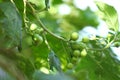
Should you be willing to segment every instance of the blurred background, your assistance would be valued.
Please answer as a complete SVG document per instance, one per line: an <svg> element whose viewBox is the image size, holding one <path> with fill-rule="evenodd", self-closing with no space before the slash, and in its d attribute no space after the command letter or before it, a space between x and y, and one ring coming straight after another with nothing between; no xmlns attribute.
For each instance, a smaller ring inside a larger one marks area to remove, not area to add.
<svg viewBox="0 0 120 80"><path fill-rule="evenodd" d="M112 1L113 0L50 0L50 7L49 11L45 11L46 7L45 1L49 1L49 0L26 0L11 0L0 0L0 80L17 80L14 78L18 78L20 80L28 80L25 78L36 80L69 80L73 78L76 80L119 80L120 78L120 39L116 41L119 45L115 46L114 42L109 45L114 39L115 30L110 30L105 21L100 18L99 10L94 1L101 1L97 3L105 2L107 4L101 3L106 7L102 7L107 11L100 11L104 14L108 11L109 16L108 14L107 18L110 23L109 19L114 21L109 24L118 24L115 22L118 12L118 19L120 24L120 12L119 5L120 1L116 0ZM50 53L50 49L53 51L58 58L53 60L57 62L50 66L50 58L48 57ZM54 65L56 68L56 63L58 68L61 67L65 75L61 75L55 71L50 70L50 67ZM71 33L76 32L79 34L79 38L74 41L71 40ZM50 34L43 31L43 27L41 27L41 24L51 32ZM80 52L79 57L73 54L76 49ZM62 37L66 40L70 41L68 42L55 37L55 35ZM83 39L87 36L87 40L84 43ZM118 30L117 36L119 39L120 34ZM86 53L82 57L81 54L82 52ZM61 64L58 64L59 62L57 59L60 59ZM115 29L113 25L112 25L112 29ZM105 18L107 15L102 16ZM115 20L113 19L115 15ZM69 62L70 66L68 67ZM38 18L37 20L36 15ZM39 41L36 40L39 39Z"/></svg>

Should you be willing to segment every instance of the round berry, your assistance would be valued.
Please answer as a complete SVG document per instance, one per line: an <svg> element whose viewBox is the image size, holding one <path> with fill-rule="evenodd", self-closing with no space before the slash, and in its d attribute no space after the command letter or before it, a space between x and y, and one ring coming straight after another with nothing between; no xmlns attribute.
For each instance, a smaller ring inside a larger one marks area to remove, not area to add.
<svg viewBox="0 0 120 80"><path fill-rule="evenodd" d="M87 37L83 37L82 40L82 42L86 43L89 42L89 38Z"/></svg>
<svg viewBox="0 0 120 80"><path fill-rule="evenodd" d="M32 31L36 29L37 27L37 25L33 23L32 25L31 23L30 30Z"/></svg>
<svg viewBox="0 0 120 80"><path fill-rule="evenodd" d="M37 44L41 44L43 41L42 35L41 37L39 34L34 34L33 39L34 43Z"/></svg>
<svg viewBox="0 0 120 80"><path fill-rule="evenodd" d="M114 42L114 46L117 47L119 47L120 46L120 42Z"/></svg>
<svg viewBox="0 0 120 80"><path fill-rule="evenodd" d="M73 32L71 35L70 39L75 41L76 40L79 38L79 34L77 32Z"/></svg>
<svg viewBox="0 0 120 80"><path fill-rule="evenodd" d="M71 45L72 49L76 50L74 49L80 49L80 47L79 42L72 42Z"/></svg>
<svg viewBox="0 0 120 80"><path fill-rule="evenodd" d="M75 64L77 64L75 63L79 60L78 59L77 57L72 57L72 63Z"/></svg>
<svg viewBox="0 0 120 80"><path fill-rule="evenodd" d="M85 50L84 48L81 52L81 57L85 57L87 54L86 48Z"/></svg>
<svg viewBox="0 0 120 80"><path fill-rule="evenodd" d="M80 56L80 50L74 50L73 53L74 56L76 57Z"/></svg>
<svg viewBox="0 0 120 80"><path fill-rule="evenodd" d="M73 64L72 63L68 63L67 66L67 68L72 69L73 68Z"/></svg>
<svg viewBox="0 0 120 80"><path fill-rule="evenodd" d="M108 33L107 36L107 38L111 38L112 36L112 34Z"/></svg>
<svg viewBox="0 0 120 80"><path fill-rule="evenodd" d="M79 49L81 50L85 48L86 48L86 44L82 42L73 42L72 41L71 46L73 50Z"/></svg>

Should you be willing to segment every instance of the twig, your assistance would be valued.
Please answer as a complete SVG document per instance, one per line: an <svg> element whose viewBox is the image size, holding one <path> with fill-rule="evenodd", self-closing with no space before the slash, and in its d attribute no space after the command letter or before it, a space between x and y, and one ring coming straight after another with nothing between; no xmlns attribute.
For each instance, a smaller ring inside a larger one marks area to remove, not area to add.
<svg viewBox="0 0 120 80"><path fill-rule="evenodd" d="M45 33L44 32L43 36L45 40L45 44L46 44L49 50L52 50L50 46L46 37Z"/></svg>
<svg viewBox="0 0 120 80"><path fill-rule="evenodd" d="M28 4L32 10L33 13L32 13L37 20L39 24L44 30L45 31L51 35L63 41L67 42L68 40L65 39L53 33L47 29L38 17L36 16L35 11L35 10L29 2Z"/></svg>

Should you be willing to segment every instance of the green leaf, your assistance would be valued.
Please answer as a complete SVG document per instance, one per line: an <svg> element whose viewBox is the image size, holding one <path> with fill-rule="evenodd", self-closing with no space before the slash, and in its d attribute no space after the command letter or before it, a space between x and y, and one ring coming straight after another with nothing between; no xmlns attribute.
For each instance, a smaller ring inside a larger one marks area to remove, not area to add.
<svg viewBox="0 0 120 80"><path fill-rule="evenodd" d="M91 79L89 80L110 80L108 79L113 80L119 80L120 78L119 74L120 74L119 68L120 62L120 61L115 58L115 56L112 56L115 54L110 50L112 49L107 49L103 51L97 51L93 53L89 52L88 52L89 54L83 59L81 61L78 66L78 69L76 69L77 73L75 74L78 79L81 79L79 75L82 75L84 73L84 78L87 77L90 79L84 79L82 80L87 80ZM81 73L82 71L83 73Z"/></svg>
<svg viewBox="0 0 120 80"><path fill-rule="evenodd" d="M96 2L96 6L97 5L99 9L98 16L100 16L104 21L105 19L106 24L108 25L109 29L115 29L113 30L118 31L119 24L118 21L118 16L117 12L114 7L109 5L102 2Z"/></svg>
<svg viewBox="0 0 120 80"><path fill-rule="evenodd" d="M9 2L2 2L4 3L0 3L0 11L3 13L4 17L0 17L0 23L4 32L4 36L5 34L7 36L9 41L11 41L9 42L13 44L11 45L18 46L19 46L21 41L22 35L22 30L21 32L22 25L22 21L18 11L17 11L16 7L13 3ZM1 14L0 16L2 16Z"/></svg>
<svg viewBox="0 0 120 80"><path fill-rule="evenodd" d="M53 5L57 5L62 3L64 1L60 0L53 0L52 3Z"/></svg>
<svg viewBox="0 0 120 80"><path fill-rule="evenodd" d="M61 66L59 58L58 58L54 52L55 51L51 51L49 54L48 59L49 57L49 62L50 68L52 71L55 66L55 69L59 71L60 73L62 71L60 66Z"/></svg>
<svg viewBox="0 0 120 80"><path fill-rule="evenodd" d="M85 9L87 10L83 10L77 9L79 10L75 11L75 14L70 14L65 16L65 18L70 24L75 25L73 26L77 28L75 29L79 29L77 30L82 29L86 26L91 26L96 28L99 24L98 17L93 11L92 12L90 8ZM77 14L77 15L76 16L76 14ZM74 19L74 20L73 21L73 19Z"/></svg>
<svg viewBox="0 0 120 80"><path fill-rule="evenodd" d="M49 0L45 0L46 9L48 10L50 7L50 1Z"/></svg>
<svg viewBox="0 0 120 80"><path fill-rule="evenodd" d="M16 6L19 11L20 14L23 18L24 14L23 12L24 10L24 4L23 0L14 0L14 2Z"/></svg>

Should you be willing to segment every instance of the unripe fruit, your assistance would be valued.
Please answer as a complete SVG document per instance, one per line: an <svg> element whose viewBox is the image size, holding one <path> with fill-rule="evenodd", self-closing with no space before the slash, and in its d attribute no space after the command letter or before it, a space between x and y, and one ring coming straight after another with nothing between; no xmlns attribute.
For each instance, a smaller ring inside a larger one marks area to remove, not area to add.
<svg viewBox="0 0 120 80"><path fill-rule="evenodd" d="M72 42L71 45L72 49L77 50L75 49L80 49L81 50L85 48L86 48L86 44L82 42Z"/></svg>
<svg viewBox="0 0 120 80"><path fill-rule="evenodd" d="M81 52L81 57L85 57L87 54L86 48L85 50L84 48Z"/></svg>
<svg viewBox="0 0 120 80"><path fill-rule="evenodd" d="M120 42L114 42L114 46L117 47L119 47L120 46Z"/></svg>
<svg viewBox="0 0 120 80"><path fill-rule="evenodd" d="M76 57L72 57L72 63L75 64L78 60L78 58Z"/></svg>
<svg viewBox="0 0 120 80"><path fill-rule="evenodd" d="M109 33L108 35L107 33L107 38L111 38L112 36L113 35Z"/></svg>
<svg viewBox="0 0 120 80"><path fill-rule="evenodd" d="M76 57L80 56L80 50L74 50L73 53L74 56Z"/></svg>
<svg viewBox="0 0 120 80"><path fill-rule="evenodd" d="M37 25L33 23L32 25L31 23L30 30L32 31L36 29L37 27Z"/></svg>
<svg viewBox="0 0 120 80"><path fill-rule="evenodd" d="M34 34L33 39L35 44L41 44L43 42L43 38L38 34Z"/></svg>
<svg viewBox="0 0 120 80"><path fill-rule="evenodd" d="M76 50L74 49L80 49L80 45L79 42L72 42L71 45L72 49Z"/></svg>
<svg viewBox="0 0 120 80"><path fill-rule="evenodd" d="M96 40L98 38L94 35L90 37L90 40Z"/></svg>
<svg viewBox="0 0 120 80"><path fill-rule="evenodd" d="M35 32L35 33L40 34L44 32L44 31L41 27L40 29L36 29Z"/></svg>
<svg viewBox="0 0 120 80"><path fill-rule="evenodd" d="M76 40L79 38L79 34L77 32L73 32L70 37L70 39L75 41Z"/></svg>
<svg viewBox="0 0 120 80"><path fill-rule="evenodd" d="M89 42L89 38L87 37L83 37L82 40L82 42L86 43Z"/></svg>
<svg viewBox="0 0 120 80"><path fill-rule="evenodd" d="M67 68L72 69L73 68L73 64L72 63L68 63L67 66Z"/></svg>
<svg viewBox="0 0 120 80"><path fill-rule="evenodd" d="M100 41L100 44L105 45L106 45L106 42L104 41Z"/></svg>

